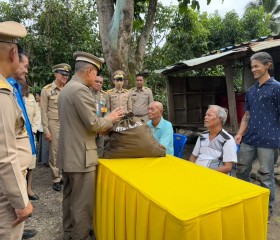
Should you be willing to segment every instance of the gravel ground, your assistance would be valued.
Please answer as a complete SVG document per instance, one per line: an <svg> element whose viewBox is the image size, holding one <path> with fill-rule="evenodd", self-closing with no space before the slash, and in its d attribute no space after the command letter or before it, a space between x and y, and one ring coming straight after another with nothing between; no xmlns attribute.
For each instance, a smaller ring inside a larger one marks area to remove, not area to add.
<svg viewBox="0 0 280 240"><path fill-rule="evenodd" d="M43 166L38 166L34 173L33 187L35 192L40 196L40 200L36 201L33 201L34 212L32 216L26 222L25 229L36 229L38 232L36 236L31 239L38 240L63 240L62 221L62 192L55 192L52 187L50 168ZM276 198L273 217L268 225L268 240L280 240L280 188L278 184L276 184ZM185 158L188 158L194 146L193 144L187 144ZM255 169L258 167L255 165ZM258 183L255 180L254 183ZM234 232L234 225L233 230ZM279 178L280 181L280 175Z"/></svg>
<svg viewBox="0 0 280 240"><path fill-rule="evenodd" d="M37 201L32 201L34 209L32 216L26 221L25 228L28 229L36 229L38 232L36 236L31 239L42 240L63 240L62 219L62 192L57 192L52 189L51 172L50 167L40 166L36 168L34 174L33 185L33 189L35 193L39 195L40 199Z"/></svg>

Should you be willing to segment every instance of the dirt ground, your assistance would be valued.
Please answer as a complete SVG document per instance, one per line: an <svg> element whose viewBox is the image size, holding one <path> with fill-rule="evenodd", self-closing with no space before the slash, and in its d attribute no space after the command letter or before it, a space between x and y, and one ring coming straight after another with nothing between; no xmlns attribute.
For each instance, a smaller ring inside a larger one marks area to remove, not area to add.
<svg viewBox="0 0 280 240"><path fill-rule="evenodd" d="M36 229L38 232L36 236L31 239L38 240L63 240L62 221L62 192L56 192L52 190L51 175L50 168L43 166L38 166L35 171L33 184L34 186L34 191L40 196L40 200L36 201L33 201L34 212L32 216L27 221L25 227L27 229ZM268 225L268 240L280 240L280 188L278 184L276 184L276 196L274 209L274 213ZM190 154L194 145L189 144L189 145L186 149L185 157L187 158ZM252 182L257 184L257 180L253 180ZM255 164L255 169L257 168L257 164ZM233 230L234 232L234 225Z"/></svg>

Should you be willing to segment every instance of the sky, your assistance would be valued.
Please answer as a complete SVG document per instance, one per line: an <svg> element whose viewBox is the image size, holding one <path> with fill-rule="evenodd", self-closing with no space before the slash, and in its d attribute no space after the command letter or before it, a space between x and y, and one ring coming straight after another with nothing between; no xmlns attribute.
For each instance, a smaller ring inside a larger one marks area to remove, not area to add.
<svg viewBox="0 0 280 240"><path fill-rule="evenodd" d="M222 1L223 0L211 0L211 2L208 6L207 4L207 0L199 0L200 6L200 11L202 12L206 11L210 14L214 12L216 10L218 10L220 15L223 16L228 12L234 9L239 15L240 16L242 16L243 15L245 11L245 6L251 1L249 0L224 0L223 4ZM167 6L171 4L175 5L179 4L177 0L158 0L161 2L165 5L167 5Z"/></svg>

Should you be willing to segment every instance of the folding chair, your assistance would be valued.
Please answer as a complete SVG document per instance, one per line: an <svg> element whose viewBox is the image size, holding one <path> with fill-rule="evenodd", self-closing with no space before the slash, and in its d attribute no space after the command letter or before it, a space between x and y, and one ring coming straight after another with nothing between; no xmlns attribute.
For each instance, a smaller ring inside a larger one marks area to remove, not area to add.
<svg viewBox="0 0 280 240"><path fill-rule="evenodd" d="M183 154L184 152L185 146L188 140L187 136L180 134L173 134L173 140L174 152L174 156L178 157L179 158L183 158Z"/></svg>

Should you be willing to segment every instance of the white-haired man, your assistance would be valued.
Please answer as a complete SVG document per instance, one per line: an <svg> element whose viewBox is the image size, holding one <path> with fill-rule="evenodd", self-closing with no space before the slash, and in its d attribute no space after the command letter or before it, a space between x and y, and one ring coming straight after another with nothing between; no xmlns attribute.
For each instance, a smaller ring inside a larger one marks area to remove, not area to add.
<svg viewBox="0 0 280 240"><path fill-rule="evenodd" d="M189 160L195 163L215 170L223 173L227 174L231 171L233 163L237 162L236 145L233 137L227 132L223 128L224 123L226 122L227 116L227 110L217 105L210 105L205 115L204 125L208 130L202 133L199 137L192 153Z"/></svg>

